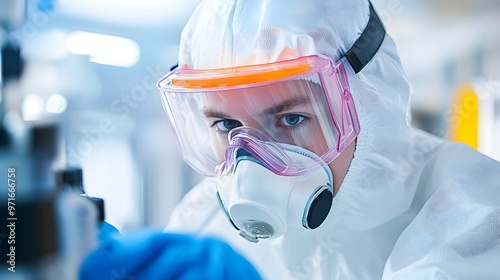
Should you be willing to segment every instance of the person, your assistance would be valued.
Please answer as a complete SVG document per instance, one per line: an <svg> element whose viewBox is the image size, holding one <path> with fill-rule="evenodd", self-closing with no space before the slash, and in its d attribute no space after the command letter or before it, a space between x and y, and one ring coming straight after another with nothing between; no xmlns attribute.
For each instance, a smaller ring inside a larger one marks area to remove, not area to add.
<svg viewBox="0 0 500 280"><path fill-rule="evenodd" d="M187 232L222 238L252 262L265 279L498 279L500 258L500 164L463 144L449 142L410 126L409 104L411 89L401 65L395 45L370 2L366 0L315 0L307 2L295 0L201 0L181 34L178 66L157 82L162 102L177 137L177 142L187 163L208 177L190 191L176 207L165 230L173 232Z"/></svg>

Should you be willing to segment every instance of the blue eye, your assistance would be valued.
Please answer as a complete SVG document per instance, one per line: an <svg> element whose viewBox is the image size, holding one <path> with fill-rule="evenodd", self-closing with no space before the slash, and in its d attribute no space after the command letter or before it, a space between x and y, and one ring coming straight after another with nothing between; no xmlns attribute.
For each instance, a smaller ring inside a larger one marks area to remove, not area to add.
<svg viewBox="0 0 500 280"><path fill-rule="evenodd" d="M233 129L242 125L239 121L230 119L224 119L216 121L211 125L213 126L217 126L217 129L218 131L227 132Z"/></svg>
<svg viewBox="0 0 500 280"><path fill-rule="evenodd" d="M295 114L288 114L279 119L280 124L281 124L288 127L297 125L298 124L305 120L305 117L301 115Z"/></svg>

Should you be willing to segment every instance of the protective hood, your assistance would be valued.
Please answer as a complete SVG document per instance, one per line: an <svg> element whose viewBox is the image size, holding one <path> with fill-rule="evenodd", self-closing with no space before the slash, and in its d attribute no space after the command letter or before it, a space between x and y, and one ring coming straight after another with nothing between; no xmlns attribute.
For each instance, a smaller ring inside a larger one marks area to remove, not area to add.
<svg viewBox="0 0 500 280"><path fill-rule="evenodd" d="M335 1L261 0L246 1L226 0L207 0L201 2L184 29L181 38L179 58L179 66L186 65L194 69L209 69L269 63L309 55L326 55L337 61L349 50L364 30L369 20L369 2L365 0ZM415 149L409 122L409 102L411 89L403 71L395 46L391 38L387 34L381 47L372 60L358 73L350 78L352 93L359 116L361 131L358 137L354 158L335 200L330 217L346 226L359 230L375 227L399 215L408 209L412 201L417 183L406 182L426 154L436 146L435 141L429 141L428 145L418 144L426 150Z"/></svg>

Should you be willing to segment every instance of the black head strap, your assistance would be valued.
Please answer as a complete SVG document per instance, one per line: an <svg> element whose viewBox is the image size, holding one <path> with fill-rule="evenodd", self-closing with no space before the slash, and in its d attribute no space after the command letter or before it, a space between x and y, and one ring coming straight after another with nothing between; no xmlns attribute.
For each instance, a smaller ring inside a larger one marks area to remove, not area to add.
<svg viewBox="0 0 500 280"><path fill-rule="evenodd" d="M385 37L386 32L383 24L374 9L370 1L369 5L370 17L367 25L361 35L354 44L350 50L346 52L345 56L356 73L362 70L375 55L379 49Z"/></svg>
<svg viewBox="0 0 500 280"><path fill-rule="evenodd" d="M178 61L175 65L171 66L169 70L172 71L177 68L178 68Z"/></svg>

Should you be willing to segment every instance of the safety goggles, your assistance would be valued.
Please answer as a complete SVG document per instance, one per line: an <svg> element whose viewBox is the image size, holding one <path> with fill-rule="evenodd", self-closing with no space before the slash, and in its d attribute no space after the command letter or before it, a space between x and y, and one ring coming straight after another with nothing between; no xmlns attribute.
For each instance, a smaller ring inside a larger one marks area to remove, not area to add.
<svg viewBox="0 0 500 280"><path fill-rule="evenodd" d="M360 127L349 84L349 76L360 71L371 59L378 50L385 36L385 29L370 3L370 17L367 27L349 51L335 64L329 57L314 55L270 63L230 68L201 70L182 67L174 69L161 79L157 85L161 95L162 103L173 127L179 147L186 162L197 171L209 176L217 176L231 172L237 164L239 156L251 157L278 175L294 176L304 174L330 163L356 138L360 131ZM290 151L294 152L294 147L300 147L309 151L316 155L313 162L290 156Z"/></svg>
<svg viewBox="0 0 500 280"><path fill-rule="evenodd" d="M297 175L309 172L313 165L308 161L293 160L285 151L297 145L318 155L316 161L322 165L330 163L355 139L359 132L359 124L344 65L344 60L334 64L330 58L314 55L285 61L259 65L245 66L227 69L199 70L184 68L175 69L161 80L159 84L163 104L173 126L181 150L185 160L196 170L210 176L216 176L232 170L239 152L251 155L275 173L283 175Z"/></svg>

